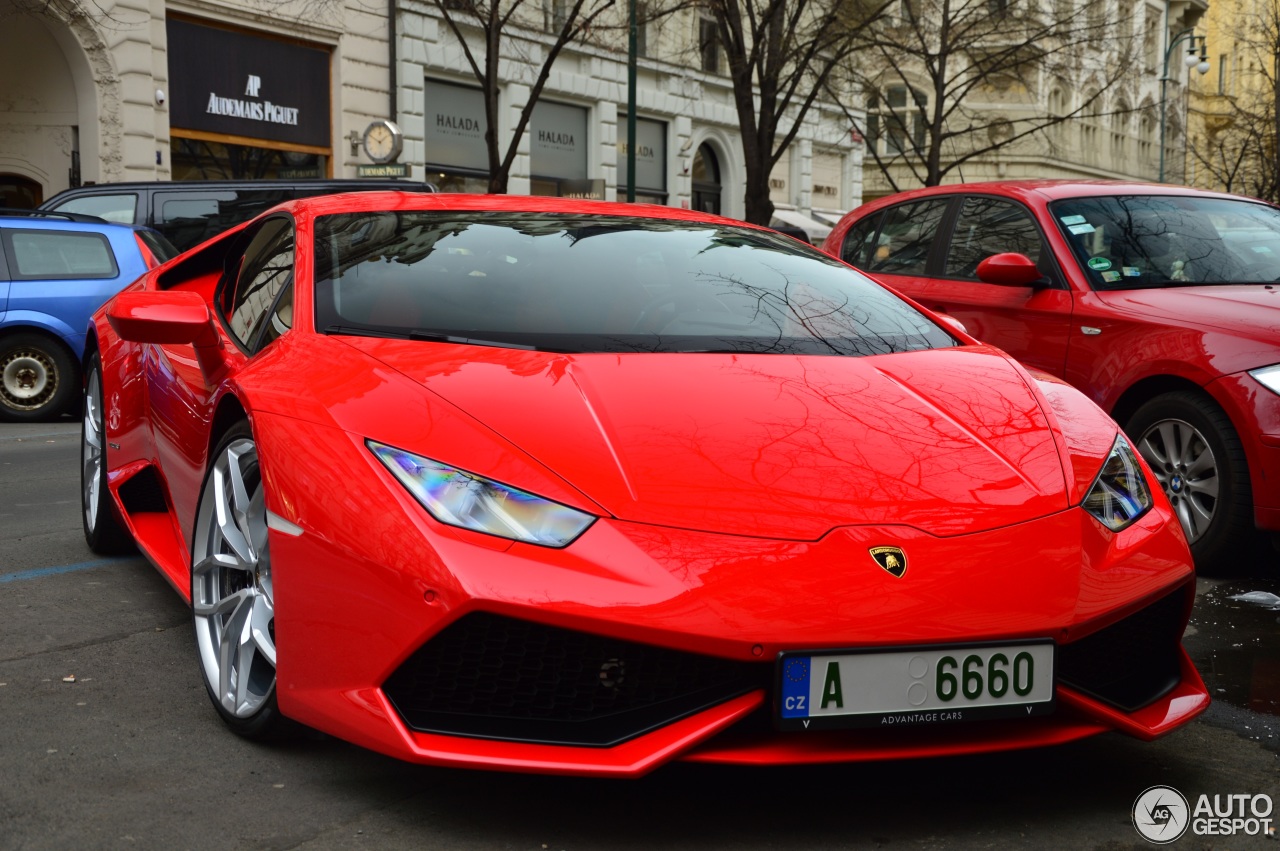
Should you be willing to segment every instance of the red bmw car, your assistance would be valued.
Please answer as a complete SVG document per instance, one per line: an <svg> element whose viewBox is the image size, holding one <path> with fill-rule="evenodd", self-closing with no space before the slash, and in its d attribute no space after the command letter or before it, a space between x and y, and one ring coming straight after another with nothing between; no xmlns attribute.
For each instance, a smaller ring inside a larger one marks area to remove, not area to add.
<svg viewBox="0 0 1280 851"><path fill-rule="evenodd" d="M216 711L236 733L267 738L295 721L384 753L420 763L576 774L639 775L673 759L742 764L808 763L978 752L1058 743L1112 730L1149 740L1191 720L1209 699L1180 642L1194 593L1190 555L1168 500L1118 427L1084 395L939 321L827 255L764 229L668 208L524 198L384 193L310 199L286 204L150 273L99 310L90 326L84 426L84 529L91 548L105 552L135 543L192 606L198 665Z"/></svg>
<svg viewBox="0 0 1280 851"><path fill-rule="evenodd" d="M1254 528L1280 534L1280 208L1239 197L1170 186L1100 182L1029 181L944 186L895 195L862 206L842 219L823 247L929 309L958 318L972 335L1076 386L1122 424L1176 509L1198 566L1221 569L1237 563Z"/></svg>

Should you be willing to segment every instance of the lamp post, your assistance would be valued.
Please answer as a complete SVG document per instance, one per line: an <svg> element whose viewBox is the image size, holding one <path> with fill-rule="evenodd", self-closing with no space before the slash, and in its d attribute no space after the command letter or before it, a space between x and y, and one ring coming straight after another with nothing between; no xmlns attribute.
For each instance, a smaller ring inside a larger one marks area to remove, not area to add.
<svg viewBox="0 0 1280 851"><path fill-rule="evenodd" d="M1206 36L1195 34L1193 28L1187 28L1175 35L1168 45L1164 53L1162 75L1160 80L1159 160L1158 182L1165 183L1165 147L1167 100L1166 95L1167 84L1169 80L1169 61L1175 47L1183 40L1188 41L1188 51L1184 59L1185 66L1189 69L1194 67L1201 75L1206 74L1210 67L1207 56Z"/></svg>

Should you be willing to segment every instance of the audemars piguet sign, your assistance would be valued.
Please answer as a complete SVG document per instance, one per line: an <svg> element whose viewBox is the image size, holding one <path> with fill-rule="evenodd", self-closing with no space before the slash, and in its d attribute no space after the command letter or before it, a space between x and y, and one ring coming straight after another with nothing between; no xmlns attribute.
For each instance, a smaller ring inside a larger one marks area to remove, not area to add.
<svg viewBox="0 0 1280 851"><path fill-rule="evenodd" d="M328 50L171 19L167 23L171 108L171 124L174 128L322 147L330 146L330 55Z"/></svg>

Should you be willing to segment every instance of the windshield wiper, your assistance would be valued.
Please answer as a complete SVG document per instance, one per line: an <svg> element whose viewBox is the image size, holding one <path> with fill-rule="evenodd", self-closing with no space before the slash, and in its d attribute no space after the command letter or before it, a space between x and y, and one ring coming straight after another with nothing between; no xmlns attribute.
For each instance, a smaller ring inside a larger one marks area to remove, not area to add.
<svg viewBox="0 0 1280 851"><path fill-rule="evenodd" d="M394 339L410 339L410 335L404 332L346 326L334 324L326 327L324 331L326 335L334 334Z"/></svg>
<svg viewBox="0 0 1280 851"><path fill-rule="evenodd" d="M538 346L511 342L486 340L478 338L420 330L414 330L407 333L406 338L419 341L444 342L458 344L483 346L538 351Z"/></svg>

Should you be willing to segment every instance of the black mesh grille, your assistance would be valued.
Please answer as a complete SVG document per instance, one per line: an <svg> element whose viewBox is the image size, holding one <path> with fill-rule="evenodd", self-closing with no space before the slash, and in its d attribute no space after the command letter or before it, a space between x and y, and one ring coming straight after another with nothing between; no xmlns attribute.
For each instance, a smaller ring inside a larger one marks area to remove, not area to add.
<svg viewBox="0 0 1280 851"><path fill-rule="evenodd" d="M1080 640L1060 646L1058 653L1058 674L1061 683L1126 711L1133 711L1149 704L1173 689L1179 681L1180 671L1178 650L1183 626L1187 592L1185 588L1173 592L1122 620Z"/></svg>
<svg viewBox="0 0 1280 851"><path fill-rule="evenodd" d="M692 654L476 612L452 624L418 650L384 682L384 690L409 727L420 731L534 742L599 746L612 745L768 683L771 667Z"/></svg>
<svg viewBox="0 0 1280 851"><path fill-rule="evenodd" d="M146 467L120 486L119 495L126 510L129 514L148 512L156 512L163 513L168 511L163 489L160 480L153 467Z"/></svg>

